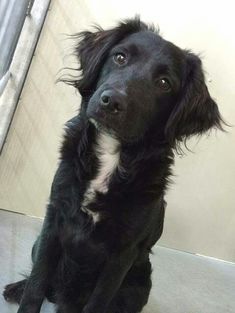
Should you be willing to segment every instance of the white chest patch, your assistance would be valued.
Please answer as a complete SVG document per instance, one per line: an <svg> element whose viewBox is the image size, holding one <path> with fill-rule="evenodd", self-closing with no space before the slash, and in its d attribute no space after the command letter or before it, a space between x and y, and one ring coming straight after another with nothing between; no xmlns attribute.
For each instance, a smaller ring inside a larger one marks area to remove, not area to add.
<svg viewBox="0 0 235 313"><path fill-rule="evenodd" d="M104 194L107 193L110 179L118 165L120 157L120 144L118 140L105 133L99 133L95 147L94 146L96 156L97 156L99 165L97 174L95 178L91 180L85 193L83 202L81 208L82 210L92 216L94 223L100 220L100 214L92 211L87 208L88 205L95 200L96 192L99 192Z"/></svg>

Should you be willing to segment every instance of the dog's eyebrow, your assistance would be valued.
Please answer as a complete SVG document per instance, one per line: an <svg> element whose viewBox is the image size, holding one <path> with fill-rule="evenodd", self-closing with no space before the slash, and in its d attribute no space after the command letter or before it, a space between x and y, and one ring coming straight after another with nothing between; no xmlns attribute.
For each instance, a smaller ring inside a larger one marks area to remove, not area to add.
<svg viewBox="0 0 235 313"><path fill-rule="evenodd" d="M137 45L135 44L125 43L127 44L123 44L117 45L117 46L113 48L113 52L116 52L121 50L129 52L131 55L135 55L137 54L139 50Z"/></svg>
<svg viewBox="0 0 235 313"><path fill-rule="evenodd" d="M157 65L154 72L154 76L157 76L163 74L169 74L170 70L169 66L166 64L157 64Z"/></svg>
<svg viewBox="0 0 235 313"><path fill-rule="evenodd" d="M129 44L127 50L128 48L128 50L132 55L136 55L137 54L139 50L137 45L135 44Z"/></svg>

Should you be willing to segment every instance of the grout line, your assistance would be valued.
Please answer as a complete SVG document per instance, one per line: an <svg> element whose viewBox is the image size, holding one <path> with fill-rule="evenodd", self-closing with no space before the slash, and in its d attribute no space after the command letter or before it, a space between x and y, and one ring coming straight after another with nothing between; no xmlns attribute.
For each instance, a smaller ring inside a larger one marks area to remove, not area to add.
<svg viewBox="0 0 235 313"><path fill-rule="evenodd" d="M20 212L13 211L5 209L4 209L0 207L0 211L11 213L11 214L15 214L19 215L33 218L42 220L44 219L43 217L33 216L35 215L30 215Z"/></svg>
<svg viewBox="0 0 235 313"><path fill-rule="evenodd" d="M25 216L37 219L44 220L44 218L42 217L31 215L27 215Z"/></svg>
<svg viewBox="0 0 235 313"><path fill-rule="evenodd" d="M4 209L0 207L0 211L8 212L9 213L21 215L26 216L26 214L19 212L12 211L7 209Z"/></svg>
<svg viewBox="0 0 235 313"><path fill-rule="evenodd" d="M233 265L235 265L235 262L225 260L209 256L207 256L200 254L196 253L195 255L200 257L207 258L213 260L222 262L227 263Z"/></svg>
<svg viewBox="0 0 235 313"><path fill-rule="evenodd" d="M197 253L190 252L188 251L182 250L175 248L170 247L160 244L157 243L156 246L162 247L165 248L172 250L179 251L177 252L185 253L195 256L206 258L220 262L222 262L230 264L235 265L235 262L229 261L222 259L217 258L205 255Z"/></svg>

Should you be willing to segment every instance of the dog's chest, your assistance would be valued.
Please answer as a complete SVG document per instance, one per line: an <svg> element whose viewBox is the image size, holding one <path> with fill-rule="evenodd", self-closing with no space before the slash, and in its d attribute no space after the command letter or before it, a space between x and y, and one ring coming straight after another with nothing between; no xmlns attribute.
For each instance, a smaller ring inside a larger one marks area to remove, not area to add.
<svg viewBox="0 0 235 313"><path fill-rule="evenodd" d="M84 195L84 199L81 208L82 210L92 216L94 223L100 220L100 213L89 210L89 204L94 202L96 199L96 193L98 192L104 194L108 192L109 185L110 179L118 166L120 157L120 144L118 140L105 133L99 133L97 139L94 149L96 156L98 160L98 169L96 175L89 183Z"/></svg>

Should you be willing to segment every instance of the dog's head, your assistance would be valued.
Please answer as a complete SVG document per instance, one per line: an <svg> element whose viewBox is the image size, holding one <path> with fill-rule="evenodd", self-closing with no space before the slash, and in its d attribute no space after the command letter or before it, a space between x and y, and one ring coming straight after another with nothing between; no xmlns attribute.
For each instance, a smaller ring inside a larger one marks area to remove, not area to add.
<svg viewBox="0 0 235 313"><path fill-rule="evenodd" d="M99 28L94 32L84 32L80 34L81 38L76 51L80 61L82 73L81 79L76 81L75 85L83 96L82 109L84 114L93 122L100 127L105 129L120 139L129 142L136 141L148 134L153 134L175 145L175 143L195 134L201 134L213 127L221 128L222 121L216 104L210 95L206 86L201 63L199 57L188 51L179 48L170 42L165 40L152 28L143 23L138 19L133 19L120 24L115 28L105 31Z"/></svg>

